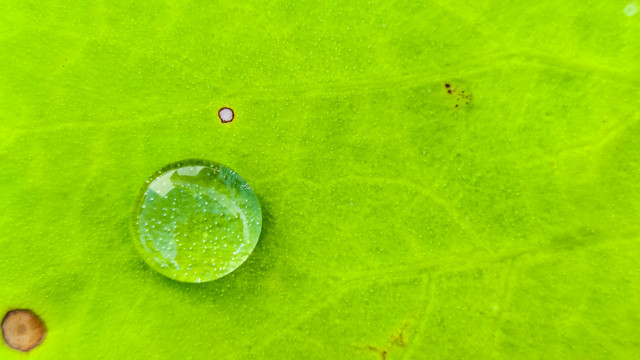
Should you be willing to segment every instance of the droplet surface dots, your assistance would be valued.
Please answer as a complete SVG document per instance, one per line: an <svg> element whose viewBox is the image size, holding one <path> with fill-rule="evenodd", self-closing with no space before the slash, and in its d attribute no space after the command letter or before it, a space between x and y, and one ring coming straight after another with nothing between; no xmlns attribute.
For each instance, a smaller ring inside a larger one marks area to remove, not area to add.
<svg viewBox="0 0 640 360"><path fill-rule="evenodd" d="M131 222L131 228L134 242L140 254L153 269L170 278L185 282L204 282L217 279L233 271L244 262L256 246L261 231L262 217L260 205L256 196L248 183L233 170L221 164L203 160L185 160L167 166L160 170L146 182L136 200Z"/></svg>
<svg viewBox="0 0 640 360"><path fill-rule="evenodd" d="M41 319L30 310L20 309L9 311L4 318L1 325L2 329L3 337L8 346L14 349L26 352L31 350L40 344L44 339L46 332L46 328Z"/></svg>

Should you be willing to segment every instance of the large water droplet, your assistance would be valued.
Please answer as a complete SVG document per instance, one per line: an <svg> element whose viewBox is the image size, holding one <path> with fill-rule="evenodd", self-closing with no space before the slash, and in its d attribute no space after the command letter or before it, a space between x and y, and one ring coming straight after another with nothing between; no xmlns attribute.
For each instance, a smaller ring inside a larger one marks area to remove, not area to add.
<svg viewBox="0 0 640 360"><path fill-rule="evenodd" d="M168 277L185 282L205 282L217 279L229 273L242 264L254 249L260 235L262 218L260 205L256 196L247 182L234 171L224 165L202 160L186 160L166 166L160 170L146 182L136 200L131 225L134 242L143 259L155 270ZM221 267L212 267L213 262Z"/></svg>

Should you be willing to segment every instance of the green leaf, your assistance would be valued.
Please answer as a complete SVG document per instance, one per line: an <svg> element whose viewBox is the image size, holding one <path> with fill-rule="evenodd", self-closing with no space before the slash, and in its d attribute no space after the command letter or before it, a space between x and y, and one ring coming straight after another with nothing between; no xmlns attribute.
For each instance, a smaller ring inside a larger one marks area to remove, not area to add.
<svg viewBox="0 0 640 360"><path fill-rule="evenodd" d="M629 1L556 2L342 1L72 3L9 1L0 3L0 288L0 308L33 310L47 324L47 338L28 355L32 359L314 359L639 358L640 230L640 112L640 16L628 11ZM148 267L137 253L128 231L129 210L146 177L167 164L192 157L228 164L252 185L263 208L263 229L257 247L245 263L228 276L205 284L186 284L168 279ZM235 120L223 124L217 117L220 107L233 108ZM0 345L0 359L24 358L19 352Z"/></svg>

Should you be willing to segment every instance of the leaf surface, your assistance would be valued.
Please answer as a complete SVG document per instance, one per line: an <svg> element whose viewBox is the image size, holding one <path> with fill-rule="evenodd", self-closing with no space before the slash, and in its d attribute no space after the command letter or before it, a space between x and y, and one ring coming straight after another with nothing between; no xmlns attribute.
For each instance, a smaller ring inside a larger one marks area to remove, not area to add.
<svg viewBox="0 0 640 360"><path fill-rule="evenodd" d="M49 329L45 342L29 354L30 359L276 359L635 358L639 357L640 255L640 122L640 15L629 15L628 2L540 1L532 3L481 2L354 1L150 2L130 4L4 1L0 6L0 204L0 308L29 308L41 316ZM140 186L153 172L167 164L187 158L203 158L229 165L252 185L263 207L263 232L253 255L234 273L208 284L182 284L158 275L137 256L128 231L129 211ZM224 106L234 109L235 121L222 125L216 114ZM18 359L25 355L0 346L0 359Z"/></svg>

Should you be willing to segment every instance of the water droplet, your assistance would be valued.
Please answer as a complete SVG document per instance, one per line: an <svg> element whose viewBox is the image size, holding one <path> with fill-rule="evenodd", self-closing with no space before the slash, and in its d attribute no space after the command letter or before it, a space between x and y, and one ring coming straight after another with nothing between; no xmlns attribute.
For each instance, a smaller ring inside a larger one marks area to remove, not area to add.
<svg viewBox="0 0 640 360"><path fill-rule="evenodd" d="M259 202L253 191L243 188L238 184L246 184L245 180L225 166L216 163L200 160L187 160L164 167L145 183L136 201L136 210L131 220L134 242L139 252L149 266L167 277L186 282L205 282L217 279L236 269L249 255L257 243L260 234L262 217ZM167 216L168 208L172 211L171 216ZM218 266L211 269L214 264Z"/></svg>

